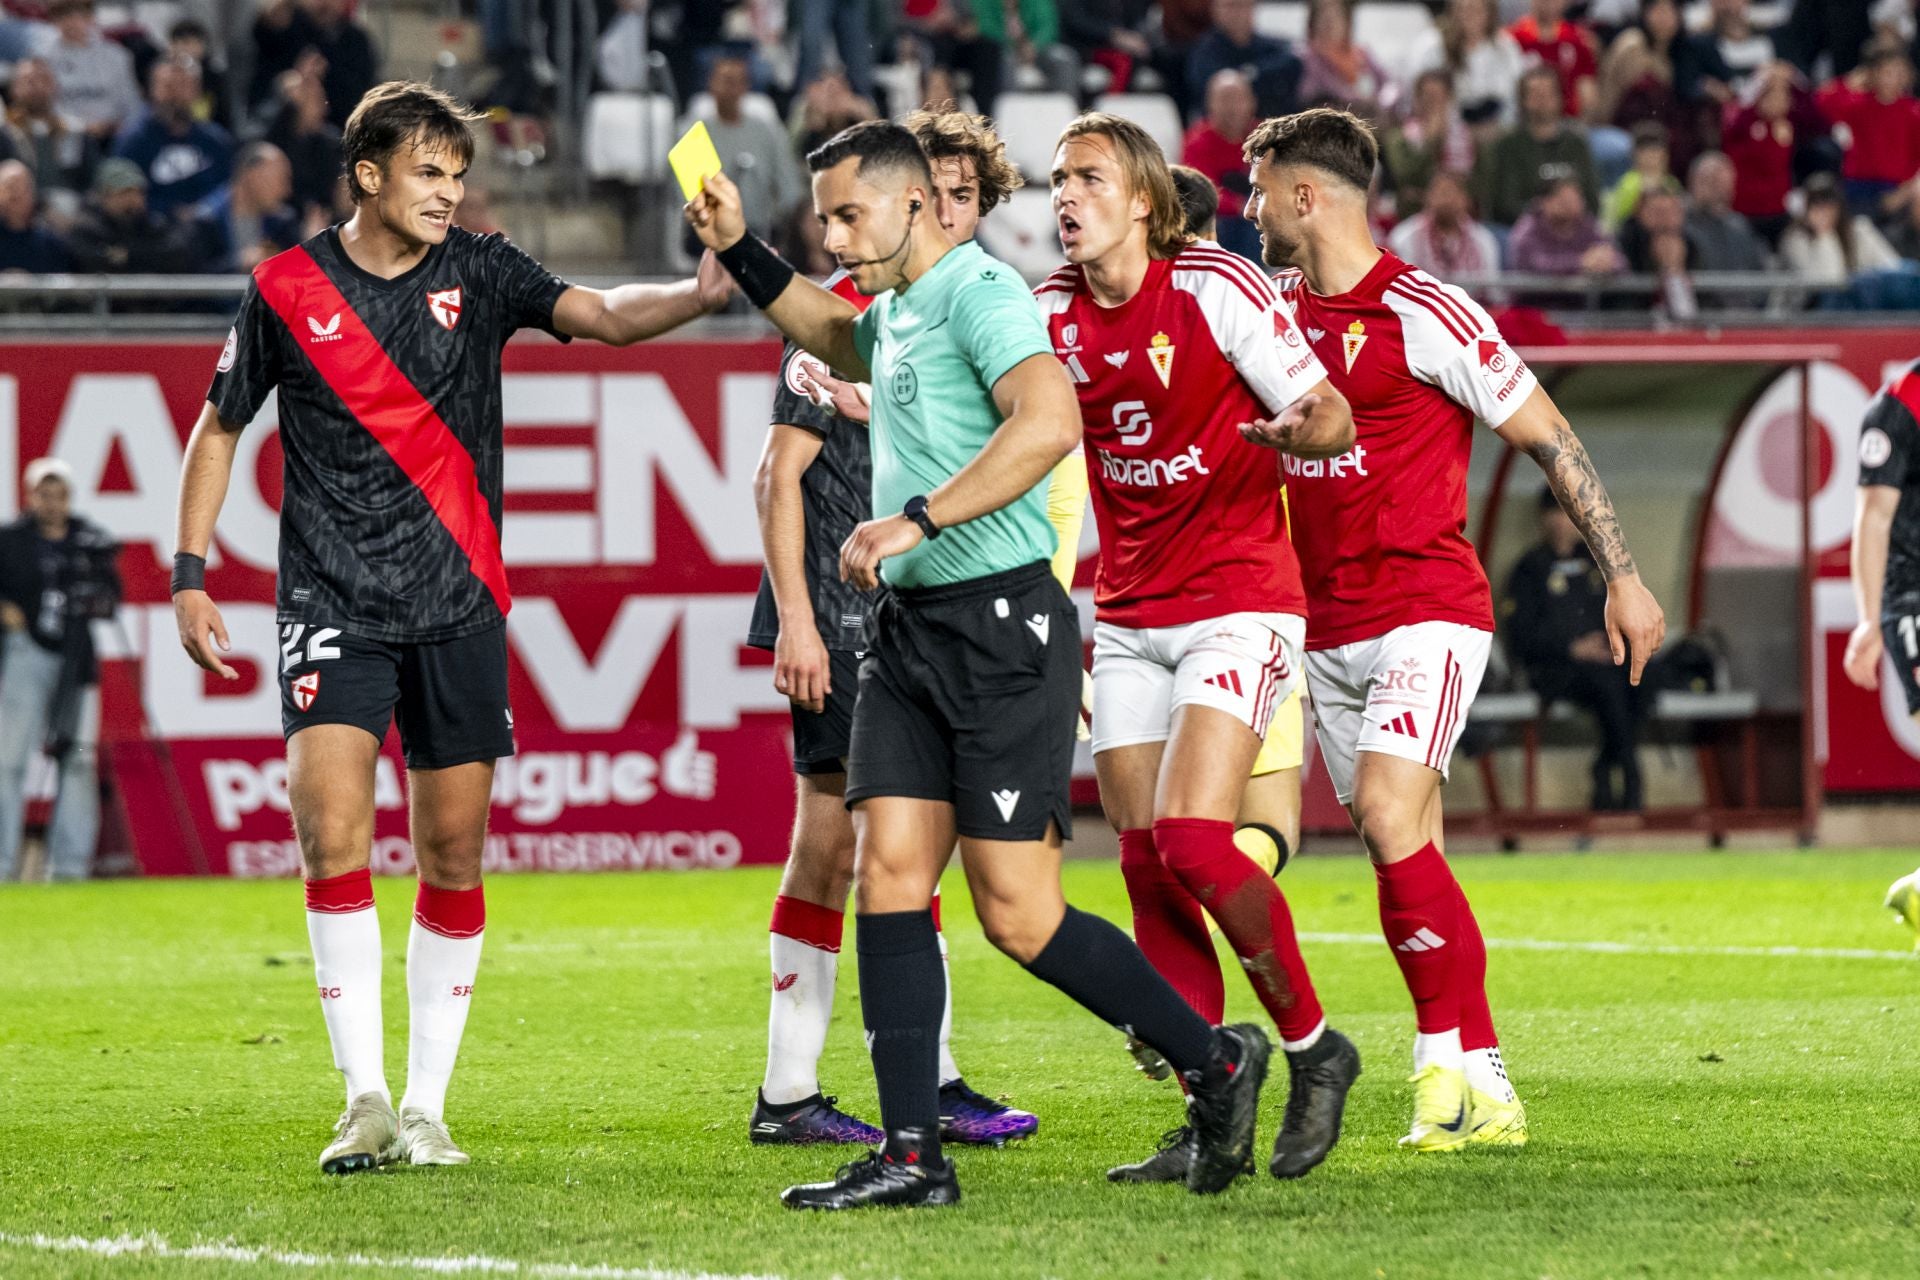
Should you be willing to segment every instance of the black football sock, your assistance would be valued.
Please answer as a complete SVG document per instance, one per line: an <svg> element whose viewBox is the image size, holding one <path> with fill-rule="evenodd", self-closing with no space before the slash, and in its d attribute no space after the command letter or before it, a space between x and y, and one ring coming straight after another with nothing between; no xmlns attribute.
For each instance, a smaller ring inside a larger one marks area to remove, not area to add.
<svg viewBox="0 0 1920 1280"><path fill-rule="evenodd" d="M890 1134L907 1128L931 1135L930 1148L923 1148L921 1159L939 1160L938 1041L945 1000L946 973L931 910L856 915L861 1002L877 1084L883 1126Z"/></svg>
<svg viewBox="0 0 1920 1280"><path fill-rule="evenodd" d="M1213 1029L1183 1000L1120 929L1108 921L1068 906L1057 932L1026 968L1108 1023L1125 1029L1160 1052L1175 1069L1183 1073L1204 1068L1213 1054Z"/></svg>

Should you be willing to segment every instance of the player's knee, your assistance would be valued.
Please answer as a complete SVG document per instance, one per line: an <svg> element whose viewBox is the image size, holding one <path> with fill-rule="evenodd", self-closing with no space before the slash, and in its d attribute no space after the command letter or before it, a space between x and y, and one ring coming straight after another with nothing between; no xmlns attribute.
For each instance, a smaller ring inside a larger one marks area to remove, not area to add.
<svg viewBox="0 0 1920 1280"><path fill-rule="evenodd" d="M1424 842L1424 808L1411 805L1403 798L1390 793L1365 792L1356 796L1350 808L1356 827L1371 852L1396 851L1417 837L1420 844Z"/></svg>
<svg viewBox="0 0 1920 1280"><path fill-rule="evenodd" d="M1058 920L1048 920L1026 905L1004 899L980 896L976 888L975 909L985 935L992 945L1018 963L1028 964L1040 954L1058 926Z"/></svg>

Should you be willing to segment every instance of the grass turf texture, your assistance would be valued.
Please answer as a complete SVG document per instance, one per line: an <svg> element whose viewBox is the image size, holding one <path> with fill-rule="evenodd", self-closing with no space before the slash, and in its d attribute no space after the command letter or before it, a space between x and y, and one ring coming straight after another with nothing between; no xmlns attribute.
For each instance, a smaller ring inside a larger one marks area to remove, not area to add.
<svg viewBox="0 0 1920 1280"><path fill-rule="evenodd" d="M491 928L449 1119L474 1165L324 1178L314 1164L342 1102L315 999L296 887L287 883L122 883L0 890L0 1089L0 1233L100 1238L152 1232L176 1247L214 1241L328 1255L438 1256L806 1276L1362 1276L1911 1275L1920 1272L1918 965L1889 958L1690 956L1493 949L1491 991L1512 1071L1532 1113L1532 1146L1420 1157L1395 1148L1409 1115L1410 1006L1389 953L1380 942L1309 942L1306 951L1331 1014L1366 1056L1342 1142L1327 1165L1299 1184L1259 1177L1206 1201L1172 1187L1111 1187L1102 1170L1144 1154L1179 1115L1178 1093L1135 1076L1118 1036L990 950L972 921L959 875L948 876L958 1056L972 1083L1040 1113L1039 1137L1004 1151L960 1151L964 1200L959 1209L800 1217L776 1203L783 1184L831 1175L841 1150L750 1149L744 1125L763 1062L771 870L676 876L495 878L489 885ZM1877 906L1886 882L1913 867L1912 852L1466 857L1458 865L1488 937L1674 945L1902 949L1910 940ZM1356 857L1297 862L1283 877L1303 929L1376 935L1373 877ZM0 1243L0 1276L315 1275L274 1264L58 1255ZM851 931L823 1080L855 1113L878 1119L860 1036ZM396 1097L405 1081L404 930L411 890L390 880L377 885L387 947L388 1062ZM1125 922L1124 888L1112 865L1076 864L1066 872L1072 900ZM1285 1091L1278 1053L1257 1149L1262 1170ZM1229 974L1230 1016L1255 1016L1244 981Z"/></svg>

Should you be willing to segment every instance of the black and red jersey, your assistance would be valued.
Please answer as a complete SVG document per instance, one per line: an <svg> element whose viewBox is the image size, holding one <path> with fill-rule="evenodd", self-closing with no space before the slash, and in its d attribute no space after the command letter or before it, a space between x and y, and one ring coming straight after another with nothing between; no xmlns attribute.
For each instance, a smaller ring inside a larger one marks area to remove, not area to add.
<svg viewBox="0 0 1920 1280"><path fill-rule="evenodd" d="M500 545L503 447L501 356L506 340L521 327L552 330L554 307L568 285L499 234L482 236L456 228L416 266L390 281L371 275L348 258L335 227L257 266L207 396L224 422L248 424L275 389L285 462L277 592L278 620L336 626L367 639L394 642L446 640L500 625L511 604Z"/></svg>
<svg viewBox="0 0 1920 1280"><path fill-rule="evenodd" d="M1920 614L1920 361L1914 361L1892 377L1870 403L1863 420L1859 445L1859 485L1894 487L1900 494L1891 530L1882 594L1882 621Z"/></svg>

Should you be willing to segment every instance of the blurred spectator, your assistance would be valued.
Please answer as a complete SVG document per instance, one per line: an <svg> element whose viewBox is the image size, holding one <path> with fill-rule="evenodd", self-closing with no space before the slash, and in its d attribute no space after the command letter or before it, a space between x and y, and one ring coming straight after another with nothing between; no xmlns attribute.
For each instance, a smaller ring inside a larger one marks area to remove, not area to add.
<svg viewBox="0 0 1920 1280"><path fill-rule="evenodd" d="M368 33L352 18L350 0L272 0L259 11L252 29L254 61L249 99L256 109L270 108L279 77L291 69L317 70L323 79L329 121L339 128L378 76L378 57Z"/></svg>
<svg viewBox="0 0 1920 1280"><path fill-rule="evenodd" d="M1657 187L1644 191L1631 214L1619 228L1615 238L1628 271L1643 274L1657 274L1665 257L1677 252L1682 268L1691 267L1691 250L1685 234L1686 211L1684 199L1677 188Z"/></svg>
<svg viewBox="0 0 1920 1280"><path fill-rule="evenodd" d="M649 0L619 0L617 12L601 32L596 43L596 68L601 84L607 89L618 92L642 92L650 88L649 71Z"/></svg>
<svg viewBox="0 0 1920 1280"><path fill-rule="evenodd" d="M1519 273L1566 276L1610 274L1621 270L1623 264L1617 248L1588 210L1583 187L1575 178L1565 177L1552 181L1515 226L1508 247L1509 268Z"/></svg>
<svg viewBox="0 0 1920 1280"><path fill-rule="evenodd" d="M194 119L201 121L210 121L231 127L233 118L226 66L215 55L208 27L197 19L189 17L177 20L169 30L167 55L191 60L199 69L201 90L193 105Z"/></svg>
<svg viewBox="0 0 1920 1280"><path fill-rule="evenodd" d="M1813 77L1823 56L1829 61L1831 74L1842 78L1860 65L1863 51L1872 35L1876 12L1891 7L1883 0L1794 0L1789 16L1777 33L1781 56L1791 61L1803 74Z"/></svg>
<svg viewBox="0 0 1920 1280"><path fill-rule="evenodd" d="M1309 0L1307 42L1302 55L1303 70L1296 96L1303 106L1321 103L1339 105L1375 122L1383 121L1399 99L1397 83L1365 49L1353 42L1351 0Z"/></svg>
<svg viewBox="0 0 1920 1280"><path fill-rule="evenodd" d="M1850 213L1840 186L1828 175L1820 174L1809 180L1804 189L1804 209L1782 236L1780 247L1782 265L1806 283L1841 287L1863 272L1890 269L1899 266L1899 257L1867 216Z"/></svg>
<svg viewBox="0 0 1920 1280"><path fill-rule="evenodd" d="M1667 131L1657 123L1644 122L1633 129L1632 166L1607 195L1602 211L1602 223L1611 232L1623 226L1633 215L1645 193L1654 190L1663 190L1679 194L1681 186L1671 173Z"/></svg>
<svg viewBox="0 0 1920 1280"><path fill-rule="evenodd" d="M1709 121L1701 104L1684 101L1677 85L1676 53L1683 47L1685 35L1678 0L1643 0L1636 23L1622 30L1608 48L1600 66L1592 119L1628 130L1643 122L1655 122L1667 128L1676 168L1683 168L1699 150L1699 139Z"/></svg>
<svg viewBox="0 0 1920 1280"><path fill-rule="evenodd" d="M845 75L837 69L831 69L806 85L804 93L795 96L788 127L795 155L803 157L846 127L859 122L874 119L878 114L874 104L868 99L855 93Z"/></svg>
<svg viewBox="0 0 1920 1280"><path fill-rule="evenodd" d="M1920 101L1912 97L1914 70L1905 50L1896 43L1882 41L1868 50L1861 66L1843 78L1830 82L1815 95L1815 103L1845 149L1841 174L1849 204L1856 213L1878 214L1885 199L1920 172Z"/></svg>
<svg viewBox="0 0 1920 1280"><path fill-rule="evenodd" d="M1890 245L1902 259L1912 262L1920 262L1920 199L1907 199L1898 212L1899 216L1887 226L1886 237Z"/></svg>
<svg viewBox="0 0 1920 1280"><path fill-rule="evenodd" d="M1218 239L1224 248L1255 260L1259 258L1259 231L1243 216L1250 189L1247 164L1242 153L1243 143L1257 121L1255 95L1246 75L1234 69L1216 71L1207 88L1207 115L1189 129L1183 141L1181 163L1207 176L1219 192L1218 215L1222 222Z"/></svg>
<svg viewBox="0 0 1920 1280"><path fill-rule="evenodd" d="M325 89L320 76L310 69L286 72L280 83L281 103L265 136L287 155L292 171L294 202L310 223L316 216L325 223L343 210L341 132L329 121Z"/></svg>
<svg viewBox="0 0 1920 1280"><path fill-rule="evenodd" d="M1215 25L1214 0L1160 0L1162 34L1165 44L1177 49L1187 49Z"/></svg>
<svg viewBox="0 0 1920 1280"><path fill-rule="evenodd" d="M744 112L742 106L751 85L748 63L743 57L728 53L715 59L706 85L713 104L711 114L703 116L726 172L740 188L752 231L764 239L771 237L775 228L804 193L802 179L790 143L778 125ZM683 129L692 123L691 117L680 124Z"/></svg>
<svg viewBox="0 0 1920 1280"><path fill-rule="evenodd" d="M155 213L166 215L204 200L232 176L233 140L222 126L196 120L193 107L200 94L199 66L187 58L169 56L153 65L150 83L150 106L125 128L115 148L115 154L140 166L148 181L148 204Z"/></svg>
<svg viewBox="0 0 1920 1280"><path fill-rule="evenodd" d="M1448 7L1414 52L1412 64L1417 71L1446 70L1463 118L1471 125L1509 127L1517 120L1517 86L1528 59L1512 36L1499 27L1495 0L1449 0Z"/></svg>
<svg viewBox="0 0 1920 1280"><path fill-rule="evenodd" d="M95 174L91 195L72 232L70 242L77 271L116 274L174 274L204 271L210 264L196 253L198 229L191 223L164 218L147 207L147 179L136 163L115 156L101 162Z"/></svg>
<svg viewBox="0 0 1920 1280"><path fill-rule="evenodd" d="M1709 99L1722 105L1739 98L1757 74L1777 57L1772 37L1755 27L1751 19L1749 0L1709 0L1708 28L1687 38L1681 52L1685 65L1678 75L1683 96Z"/></svg>
<svg viewBox="0 0 1920 1280"><path fill-rule="evenodd" d="M38 195L32 171L20 160L0 161L0 270L38 274L72 271L72 258L64 241L41 224L38 214Z"/></svg>
<svg viewBox="0 0 1920 1280"><path fill-rule="evenodd" d="M1732 208L1737 176L1733 162L1722 152L1705 152L1696 158L1689 172L1688 188L1691 199L1685 227L1697 269L1704 272L1763 271L1766 267L1766 249L1745 218Z"/></svg>
<svg viewBox="0 0 1920 1280"><path fill-rule="evenodd" d="M1380 156L1395 197L1398 217L1405 218L1421 210L1426 184L1442 169L1465 173L1472 170L1475 153L1471 134L1455 112L1450 82L1444 70L1423 71L1414 81L1411 113L1407 119L1386 132Z"/></svg>
<svg viewBox="0 0 1920 1280"><path fill-rule="evenodd" d="M14 151L33 171L37 186L52 204L64 197L63 217L69 220L78 209L79 193L84 189L99 143L67 120L56 108L57 84L49 62L36 56L16 63L9 91L10 103L6 113L7 132Z"/></svg>
<svg viewBox="0 0 1920 1280"><path fill-rule="evenodd" d="M969 0L928 0L904 13L900 31L910 40L924 47L917 58L922 64L966 73L970 94L980 112L990 113L1004 81L1004 52L1000 44L986 37L968 9Z"/></svg>
<svg viewBox="0 0 1920 1280"><path fill-rule="evenodd" d="M1127 92L1133 87L1133 76L1153 60L1155 49L1145 32L1151 4L1146 0L1070 0L1060 10L1062 37L1086 65L1105 67L1111 76L1106 91Z"/></svg>
<svg viewBox="0 0 1920 1280"><path fill-rule="evenodd" d="M1795 184L1796 157L1824 125L1806 97L1797 91L1791 67L1777 62L1752 83L1753 102L1730 105L1723 129L1723 149L1735 166L1736 180L1733 208L1749 220L1768 242L1776 245L1789 220L1786 202Z"/></svg>
<svg viewBox="0 0 1920 1280"><path fill-rule="evenodd" d="M798 58L794 81L795 85L810 85L820 74L827 37L831 34L846 78L856 95L869 99L873 92L873 60L870 18L872 7L868 0L796 0L791 11L798 26ZM997 6L987 5L980 8L983 13Z"/></svg>
<svg viewBox="0 0 1920 1280"><path fill-rule="evenodd" d="M234 160L232 181L201 204L198 213L205 230L204 254L212 270L247 274L262 261L301 242L302 223L298 212L290 202L293 190L292 168L285 153L268 141L254 141L243 146ZM466 216L478 189L470 188L459 209ZM463 215L461 225L474 229Z"/></svg>
<svg viewBox="0 0 1920 1280"><path fill-rule="evenodd" d="M1304 67L1286 40L1257 33L1254 28L1255 0L1212 0L1212 27L1194 43L1188 54L1186 80L1188 119L1193 119L1204 112L1204 96L1213 76L1222 69L1238 69L1253 85L1259 113L1263 117L1290 113L1299 107L1299 86Z"/></svg>
<svg viewBox="0 0 1920 1280"><path fill-rule="evenodd" d="M95 24L93 0L52 0L47 12L57 35L42 51L57 83L55 109L65 118L102 142L110 141L140 108L140 95L131 55L125 48L102 35Z"/></svg>
<svg viewBox="0 0 1920 1280"><path fill-rule="evenodd" d="M1517 222L1538 193L1549 183L1564 178L1577 182L1585 205L1591 209L1598 201L1598 182L1589 145L1584 135L1565 118L1559 78L1549 67L1533 67L1523 74L1519 88L1521 123L1480 152L1474 173L1475 194L1483 216L1496 225L1509 226Z"/></svg>
<svg viewBox="0 0 1920 1280"><path fill-rule="evenodd" d="M1641 809L1642 781L1635 750L1642 719L1642 696L1630 681L1627 668L1613 664L1606 623L1607 585L1576 525L1565 514L1550 488L1543 488L1539 501L1541 540L1518 560L1509 575L1502 607L1508 648L1535 690L1546 703L1564 702L1586 709L1597 718L1601 746L1592 768L1592 807L1598 811Z"/></svg>
<svg viewBox="0 0 1920 1280"><path fill-rule="evenodd" d="M1200 240L1217 242L1220 191L1211 178L1191 166L1176 164L1168 166L1184 213L1184 227L1186 234Z"/></svg>
<svg viewBox="0 0 1920 1280"><path fill-rule="evenodd" d="M1509 27L1508 32L1523 51L1535 57L1554 72L1562 91L1564 115L1576 119L1587 119L1594 97L1598 63L1596 43L1591 32L1566 18L1567 0L1530 0L1529 12Z"/></svg>
<svg viewBox="0 0 1920 1280"><path fill-rule="evenodd" d="M25 469L26 515L0 529L0 642L6 676L0 684L0 722L8 727L0 737L0 881L14 879L23 832L28 769L35 755L43 752L58 765L56 800L46 835L47 864L53 880L78 880L89 875L98 835L99 789L97 751L100 718L99 675L91 628L94 621L111 617L123 593L116 563L120 547L103 527L72 513L72 469L65 461L49 457L33 460Z"/></svg>
<svg viewBox="0 0 1920 1280"><path fill-rule="evenodd" d="M1397 224L1389 238L1389 247L1399 257L1447 282L1465 277L1495 275L1501 267L1497 243L1492 233L1473 219L1467 178L1460 172L1442 170L1434 174L1426 186L1424 206L1421 211Z"/></svg>

